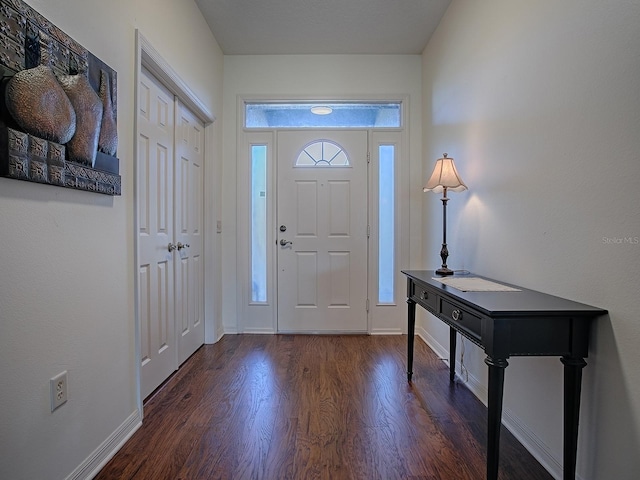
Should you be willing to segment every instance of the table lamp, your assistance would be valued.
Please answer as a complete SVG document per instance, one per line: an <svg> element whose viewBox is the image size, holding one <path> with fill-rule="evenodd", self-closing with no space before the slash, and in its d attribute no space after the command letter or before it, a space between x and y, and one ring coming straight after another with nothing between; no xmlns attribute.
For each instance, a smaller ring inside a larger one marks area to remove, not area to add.
<svg viewBox="0 0 640 480"><path fill-rule="evenodd" d="M443 204L443 241L440 256L442 260L442 267L435 272L439 275L453 275L454 271L448 268L446 262L449 255L446 240L446 208L448 200L447 191L460 192L468 189L460 177L455 167L454 158L449 158L445 152L442 158L437 160L433 173L423 189L424 192L431 191L435 193L443 192L443 198L441 199Z"/></svg>

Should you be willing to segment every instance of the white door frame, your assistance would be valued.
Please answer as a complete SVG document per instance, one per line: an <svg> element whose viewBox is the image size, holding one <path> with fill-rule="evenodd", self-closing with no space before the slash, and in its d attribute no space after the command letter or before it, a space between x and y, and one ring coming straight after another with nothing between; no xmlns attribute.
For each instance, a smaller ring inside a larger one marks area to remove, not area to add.
<svg viewBox="0 0 640 480"><path fill-rule="evenodd" d="M411 185L409 151L408 124L409 96L401 94L379 95L364 95L358 96L332 97L314 96L280 96L238 95L236 102L237 114L236 163L236 293L236 329L225 333L277 333L277 303L275 258L276 244L275 228L267 229L267 244L272 246L267 252L269 292L267 301L260 304L251 302L250 277L250 208L248 194L251 186L250 145L266 145L268 152L267 162L273 165L275 161L276 141L276 129L245 129L244 124L244 108L246 103L277 101L282 102L336 101L353 102L397 101L401 103L402 120L400 128L369 129L370 135L369 148L374 149L379 144L393 144L397 146L396 187L396 246L398 250L396 255L395 302L391 304L379 305L374 297L369 299L368 334L406 334L406 291L400 270L409 266L410 241L409 214ZM266 182L272 193L268 195L267 210L267 224L275 226L276 193L275 168L269 168ZM373 288L372 276L377 274L377 264L370 255L369 262L369 289ZM377 175L370 170L369 191L373 193L371 182L376 181ZM369 224L373 227L370 211ZM369 297L375 296L370 290ZM370 152L373 159L375 152Z"/></svg>
<svg viewBox="0 0 640 480"><path fill-rule="evenodd" d="M138 88L142 67L146 68L153 76L159 80L185 105L205 124L205 165L210 164L212 147L210 148L212 136L211 124L215 121L215 117L174 70L161 56L144 36L136 28L136 60L134 109L138 104ZM140 419L143 415L143 410L140 385L141 385L141 368L140 364L141 352L141 343L140 321L138 313L139 282L137 269L139 256L139 247L137 239L137 233L139 224L138 213L138 194L136 185L138 173L137 168L137 148L134 148L134 200L133 204L134 232L134 246L135 258L133 263L135 311L135 345L136 367L136 392ZM212 231L208 226L210 216L209 207L210 203L207 199L210 194L206 174L213 169L205 168L204 206L205 232ZM211 245L207 246L204 253L205 258L211 258L213 253ZM134 117L134 138L138 139L137 122L137 113ZM208 311L205 303L205 319L213 319L212 315ZM214 328L213 322L205 322L205 329ZM205 276L205 292L208 289Z"/></svg>

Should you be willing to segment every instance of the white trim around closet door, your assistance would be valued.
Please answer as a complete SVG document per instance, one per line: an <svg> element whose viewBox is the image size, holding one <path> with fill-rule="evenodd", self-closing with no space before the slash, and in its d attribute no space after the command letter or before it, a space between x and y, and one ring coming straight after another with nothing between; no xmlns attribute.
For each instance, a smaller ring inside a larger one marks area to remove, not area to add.
<svg viewBox="0 0 640 480"><path fill-rule="evenodd" d="M141 72L144 67L169 89L172 94L176 97L196 115L205 124L205 163L210 165L213 160L211 155L212 149L212 124L216 118L175 71L162 57L146 38L136 28L136 58L135 81L136 87L134 97L136 106L138 101L137 85L139 84ZM140 343L141 335L138 314L138 304L139 286L136 280L134 284L135 312L135 358L140 360L141 350ZM141 375L140 362L136 360L136 390L139 418L143 418L143 400L140 389ZM208 221L209 213L207 206L211 204L210 199L211 191L205 187L204 222L204 230L206 235L213 231ZM134 225L137 232L139 222L137 208L138 203L136 187L134 188ZM214 252L208 241L204 252L205 262L210 263L205 259L213 258ZM205 301L205 329L210 328L215 329L215 325L208 323L208 318L207 305ZM136 240L134 252L134 269L138 264L138 245ZM209 176L214 169L205 166L205 184L210 180ZM134 138L138 139L137 122L134 127ZM205 293L207 288L206 273L205 275ZM206 337L215 337L215 331L212 336L205 333ZM137 158L133 168L137 170ZM138 178L136 170L133 178ZM134 155L137 157L137 147ZM132 273L137 276L137 271Z"/></svg>
<svg viewBox="0 0 640 480"><path fill-rule="evenodd" d="M136 41L138 57L138 66L146 68L183 102L200 120L204 122L205 126L215 121L217 119L203 104L189 87L178 75L153 47L145 37L136 29Z"/></svg>

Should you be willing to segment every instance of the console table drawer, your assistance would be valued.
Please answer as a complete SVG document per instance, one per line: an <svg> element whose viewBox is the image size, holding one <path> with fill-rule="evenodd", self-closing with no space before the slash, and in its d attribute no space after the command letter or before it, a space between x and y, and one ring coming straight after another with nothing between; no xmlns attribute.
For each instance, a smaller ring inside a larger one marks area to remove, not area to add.
<svg viewBox="0 0 640 480"><path fill-rule="evenodd" d="M414 297L415 301L432 312L436 312L437 304L437 294L431 290L417 284L413 284L415 285Z"/></svg>
<svg viewBox="0 0 640 480"><path fill-rule="evenodd" d="M439 313L456 325L467 331L479 339L481 338L481 326L482 322L481 318L458 306L443 299L441 299Z"/></svg>

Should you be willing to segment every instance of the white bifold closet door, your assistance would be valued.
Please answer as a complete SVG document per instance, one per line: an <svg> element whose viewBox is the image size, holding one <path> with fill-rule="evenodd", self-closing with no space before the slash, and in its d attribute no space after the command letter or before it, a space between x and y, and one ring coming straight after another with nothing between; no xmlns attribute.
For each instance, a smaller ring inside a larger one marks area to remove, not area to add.
<svg viewBox="0 0 640 480"><path fill-rule="evenodd" d="M143 68L138 87L137 133L138 143L137 167L138 245L138 315L140 325L141 394L144 399L151 393L204 343L203 292L203 258L202 254L204 125L151 74Z"/></svg>

